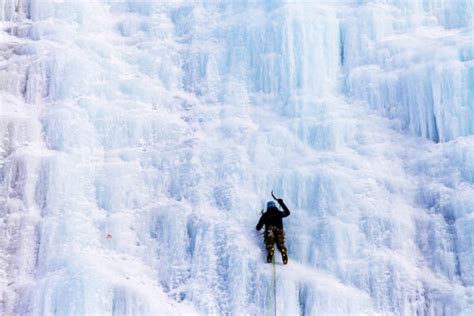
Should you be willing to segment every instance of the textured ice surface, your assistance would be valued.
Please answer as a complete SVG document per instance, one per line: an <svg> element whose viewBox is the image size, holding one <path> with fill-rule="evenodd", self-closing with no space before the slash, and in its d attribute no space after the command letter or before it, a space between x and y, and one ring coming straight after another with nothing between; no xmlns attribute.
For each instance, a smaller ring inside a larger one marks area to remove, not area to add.
<svg viewBox="0 0 474 316"><path fill-rule="evenodd" d="M0 184L0 313L7 315L103 315L212 314L263 315L271 310L271 267L265 263L261 237L253 229L271 189L286 200L293 214L285 221L290 261L285 267L277 257L276 278L277 312L282 315L387 314L470 315L474 314L474 81L473 6L472 0L288 1L84 1L0 0Z"/></svg>

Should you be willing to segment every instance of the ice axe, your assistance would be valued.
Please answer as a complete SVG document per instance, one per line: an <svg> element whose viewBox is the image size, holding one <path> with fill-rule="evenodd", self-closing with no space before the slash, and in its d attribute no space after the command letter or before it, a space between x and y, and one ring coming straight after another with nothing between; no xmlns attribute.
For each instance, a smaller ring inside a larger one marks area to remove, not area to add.
<svg viewBox="0 0 474 316"><path fill-rule="evenodd" d="M271 194L271 195L275 201L276 201L280 204L279 200L280 200L282 199L278 199L274 194L272 189Z"/></svg>
<svg viewBox="0 0 474 316"><path fill-rule="evenodd" d="M272 196L274 200L278 202L278 199L274 194L272 189L271 193L271 197ZM261 212L262 215L264 213L264 209L262 209Z"/></svg>
<svg viewBox="0 0 474 316"><path fill-rule="evenodd" d="M271 192L271 195L277 202L278 200L275 196L273 192L273 189Z"/></svg>

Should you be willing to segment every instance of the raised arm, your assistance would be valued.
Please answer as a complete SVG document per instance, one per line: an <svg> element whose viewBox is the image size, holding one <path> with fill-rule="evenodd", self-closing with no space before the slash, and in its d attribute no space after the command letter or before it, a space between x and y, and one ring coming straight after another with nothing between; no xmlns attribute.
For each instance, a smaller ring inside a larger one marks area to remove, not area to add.
<svg viewBox="0 0 474 316"><path fill-rule="evenodd" d="M283 199L277 199L278 202L283 209L284 211L282 215L282 217L286 217L290 215L290 212L288 208L283 201Z"/></svg>

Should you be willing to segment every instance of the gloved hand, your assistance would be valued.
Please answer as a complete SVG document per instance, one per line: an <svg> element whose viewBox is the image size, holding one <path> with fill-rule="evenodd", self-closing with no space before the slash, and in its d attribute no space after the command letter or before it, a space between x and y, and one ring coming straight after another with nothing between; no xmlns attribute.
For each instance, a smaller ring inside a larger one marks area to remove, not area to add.
<svg viewBox="0 0 474 316"><path fill-rule="evenodd" d="M282 201L284 200L280 198L276 200L278 201L277 202L281 205L285 202Z"/></svg>

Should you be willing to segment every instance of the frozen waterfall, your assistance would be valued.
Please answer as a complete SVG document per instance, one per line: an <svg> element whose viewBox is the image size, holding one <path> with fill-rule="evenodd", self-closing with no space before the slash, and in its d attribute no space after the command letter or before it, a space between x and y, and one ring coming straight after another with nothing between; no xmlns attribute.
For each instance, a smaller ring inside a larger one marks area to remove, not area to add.
<svg viewBox="0 0 474 316"><path fill-rule="evenodd" d="M283 198L293 213L285 221L289 263L284 267L277 252L275 304L279 315L474 315L474 4L472 0L326 0L315 1L243 0L166 0L0 0L0 315L267 315L271 310L273 285L271 265L264 263L265 249L255 225L271 190Z"/></svg>

